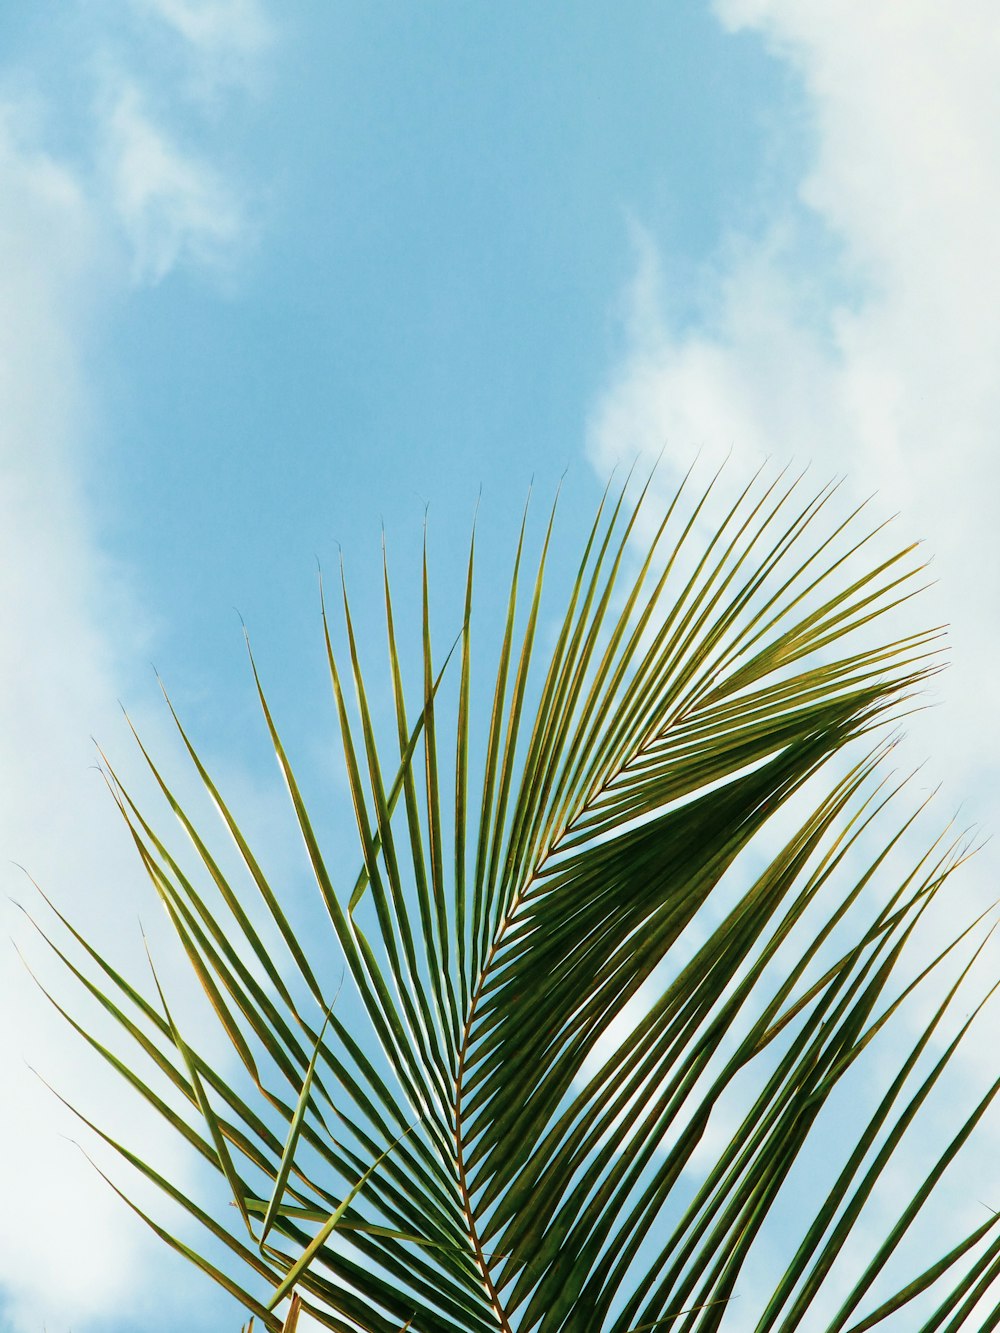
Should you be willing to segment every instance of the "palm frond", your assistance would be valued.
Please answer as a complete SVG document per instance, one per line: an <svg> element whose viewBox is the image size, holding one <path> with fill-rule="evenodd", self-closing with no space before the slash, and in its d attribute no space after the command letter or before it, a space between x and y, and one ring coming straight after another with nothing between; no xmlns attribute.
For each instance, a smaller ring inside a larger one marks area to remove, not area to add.
<svg viewBox="0 0 1000 1333"><path fill-rule="evenodd" d="M70 946L42 937L115 1023L133 1053L126 1061L91 1035L89 1042L226 1179L237 1206L223 1223L185 1197L129 1148L101 1137L228 1247L238 1278L199 1258L270 1329L283 1299L331 1329L427 1333L629 1333L661 1327L692 1333L727 1327L742 1271L794 1173L816 1148L827 1106L919 988L944 986L944 997L901 1055L890 1085L859 1116L841 1165L812 1200L767 1298L740 1326L791 1333L832 1289L841 1303L829 1331L885 1324L933 1288L940 1302L921 1327L958 1329L1000 1270L1000 1242L992 1217L894 1290L878 1285L939 1180L997 1095L995 1083L932 1162L862 1273L834 1282L847 1242L973 1019L943 1041L948 1009L978 955L976 928L957 932L914 977L902 967L915 932L968 846L946 833L915 854L915 814L884 830L906 784L889 777L886 733L940 666L940 633L890 631L923 577L912 548L875 560L861 511L830 521L835 486L808 495L784 474L754 477L710 529L718 479L691 500L686 477L637 560L651 497L608 490L587 533L559 615L548 611L543 590L558 531L554 506L534 560L524 515L481 716L473 538L455 639L444 661L435 658L427 551L420 566L418 688L408 693L386 560L384 594L393 740L386 745L367 682L345 583L342 651L322 604L324 642L360 850L346 875L344 849L323 849L252 656L261 710L330 931L323 942L296 933L293 904L270 881L175 713L181 739L244 867L244 883L232 882L144 749L154 779L193 848L195 869L184 870L107 765L108 780L149 877L236 1056L236 1074L211 1065L161 1002L151 1003L58 915ZM726 1106L728 1134L706 1164L704 1137ZM331 994L330 944L343 962L344 1003ZM164 1077L191 1112L182 1117L153 1086ZM147 1078L133 1068L137 1051L155 1067Z"/></svg>

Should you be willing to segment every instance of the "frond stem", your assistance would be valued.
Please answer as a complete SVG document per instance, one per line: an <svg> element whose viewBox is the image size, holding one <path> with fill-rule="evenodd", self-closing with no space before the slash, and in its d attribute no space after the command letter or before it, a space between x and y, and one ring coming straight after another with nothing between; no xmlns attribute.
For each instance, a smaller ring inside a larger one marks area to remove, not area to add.
<svg viewBox="0 0 1000 1333"><path fill-rule="evenodd" d="M504 933L513 918L520 900L518 891L500 923L479 973L476 989L471 997L462 1036L455 1077L455 1143L459 1190L469 1235L485 1290L503 1333L514 1333L492 1277L488 1261L480 1240L466 1174L463 1135L462 1105L467 1054L478 1003L494 957L501 944Z"/></svg>

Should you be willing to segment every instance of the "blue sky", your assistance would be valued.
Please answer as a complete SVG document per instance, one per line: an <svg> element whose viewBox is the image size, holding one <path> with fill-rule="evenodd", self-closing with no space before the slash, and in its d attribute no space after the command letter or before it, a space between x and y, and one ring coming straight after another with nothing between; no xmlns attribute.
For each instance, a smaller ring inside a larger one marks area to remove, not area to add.
<svg viewBox="0 0 1000 1333"><path fill-rule="evenodd" d="M330 779L315 566L335 572L341 547L358 605L376 596L382 523L401 587L416 565L427 510L432 558L445 600L453 593L479 492L487 612L529 484L545 506L565 472L565 524L589 512L612 467L665 449L664 482L701 450L707 464L731 449L741 470L763 458L811 460L819 483L841 472L935 551L957 662L934 719L916 723L915 746L988 824L1000 723L972 706L993 688L1000 564L995 518L1000 310L995 220L1000 202L1000 49L988 0L970 2L960 33L929 0L872 11L852 0L637 3L270 5L261 0L82 2L58 7L6 6L0 14L0 279L7 319L0 335L0 496L5 560L0 595L11 643L0 659L2 846L126 957L135 958L139 878L90 766L92 733L134 767L115 701L123 698L155 746L171 747L149 661L279 857L291 856L249 683L236 609L246 618L270 689L316 789ZM238 1327L234 1312L152 1247L61 1140L66 1123L18 1071L6 1129L26 1146L10 1188L24 1205L0 1218L0 1327L14 1331ZM3 997L27 1016L4 1039L5 1059L31 1058L78 1087L91 1068L4 963ZM119 1113L114 1090L94 1082L94 1106ZM52 1279L53 1216L67 1235ZM8 870L6 892L23 897L23 878Z"/></svg>
<svg viewBox="0 0 1000 1333"><path fill-rule="evenodd" d="M246 248L221 276L180 258L176 271L128 296L114 313L96 366L105 429L98 487L110 549L127 561L172 632L231 636L232 623L220 625L218 598L286 631L289 601L301 610L314 602L306 567L341 544L352 553L375 548L381 519L392 533L419 525L426 501L445 542L465 528L481 485L486 515L508 516L522 502L532 475L545 495L568 466L580 473L586 418L620 337L613 309L632 266L631 219L657 227L692 268L705 259L728 228L752 216L768 164L767 120L793 101L789 81L753 40L728 41L703 6L640 6L627 28L597 8L420 9L377 7L299 8L276 22L259 87L226 93L224 107L181 107L190 131L226 162L228 187L241 197Z"/></svg>

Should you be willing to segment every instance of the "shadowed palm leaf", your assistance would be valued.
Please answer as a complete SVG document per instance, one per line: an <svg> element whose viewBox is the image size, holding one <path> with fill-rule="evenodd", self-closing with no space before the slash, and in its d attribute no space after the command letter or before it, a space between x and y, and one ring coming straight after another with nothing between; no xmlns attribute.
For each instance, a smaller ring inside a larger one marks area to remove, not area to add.
<svg viewBox="0 0 1000 1333"><path fill-rule="evenodd" d="M378 740L345 594L345 654L338 660L324 611L329 668L360 840L360 868L344 879L345 854L321 848L262 690L259 698L329 925L329 941L299 934L184 731L180 732L245 866L244 887L231 882L156 770L150 767L196 850L197 871L185 870L108 772L141 857L243 1070L213 1066L178 1029L162 995L149 1001L77 936L59 955L121 1025L133 1049L125 1060L88 1038L224 1178L236 1206L214 1217L124 1146L113 1146L217 1238L202 1256L152 1226L242 1300L263 1328L280 1329L283 1298L331 1329L426 1333L619 1333L656 1327L702 1333L728 1324L740 1271L829 1099L908 994L947 958L962 978L970 960L950 946L902 988L896 982L900 952L963 850L942 842L887 887L885 862L905 844L906 819L866 862L860 849L894 793L880 767L886 746L873 737L825 780L810 781L847 746L897 716L937 665L935 632L893 638L878 627L920 582L909 551L867 566L868 535L825 520L831 489L805 499L781 478L753 482L705 537L706 493L687 503L682 486L636 568L644 507L606 499L588 536L562 619L543 618L541 592L553 523L529 574L522 526L502 634L480 724L473 706L473 552L459 637L444 662L434 656L425 559L419 689L406 698L388 579L384 587L395 742ZM739 1328L794 1330L815 1304L861 1210L955 1047L931 1045L950 994L899 1060L898 1078L860 1116L840 1166L812 1199L759 1308L738 1310ZM992 1099L994 1087L899 1210L898 1220L823 1328L871 1328L948 1273L925 1329L958 1329L1000 1264L992 1218L897 1292L874 1286L930 1190ZM187 1120L138 1068L136 1045L194 1109ZM724 1101L730 1108L706 1162L704 1132Z"/></svg>

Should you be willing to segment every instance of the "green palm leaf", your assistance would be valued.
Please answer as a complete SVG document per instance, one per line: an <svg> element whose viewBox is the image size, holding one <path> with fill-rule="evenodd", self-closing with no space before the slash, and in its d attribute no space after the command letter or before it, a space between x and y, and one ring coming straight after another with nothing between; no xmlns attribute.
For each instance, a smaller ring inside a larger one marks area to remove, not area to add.
<svg viewBox="0 0 1000 1333"><path fill-rule="evenodd" d="M940 663L937 631L892 635L896 609L921 586L912 548L875 561L858 513L831 523L832 486L810 496L783 475L754 478L709 531L716 481L691 501L685 479L636 562L650 500L607 493L586 536L560 615L549 610L542 589L557 540L554 508L532 563L527 515L518 538L500 638L477 712L484 657L475 624L474 543L452 653L435 660L427 554L422 561L418 691L408 695L387 565L384 584L393 742L382 741L345 586L342 655L323 606L324 641L360 847L347 876L343 848L323 849L252 658L263 716L330 930L324 941L295 932L293 906L269 880L186 732L180 735L247 873L245 886L232 882L147 755L152 773L194 850L197 871L185 871L109 769L108 778L146 869L238 1059L236 1074L213 1066L177 1028L162 996L153 1005L59 917L71 943L51 948L155 1068L147 1078L95 1037L89 1041L226 1179L245 1232L189 1201L127 1147L112 1146L228 1246L233 1272L199 1261L270 1328L283 1298L330 1329L434 1333L628 1333L663 1327L701 1333L727 1326L747 1261L823 1131L828 1105L916 990L950 977L928 1023L901 1051L896 1076L859 1116L838 1168L813 1198L759 1309L739 1311L742 1329L819 1328L812 1311L834 1291L840 1310L824 1328L858 1330L910 1315L910 1302L934 1290L922 1329L959 1328L1000 1270L1000 1241L992 1218L890 1290L881 1279L940 1178L995 1098L999 1083L959 1123L859 1275L838 1276L844 1248L972 1019L942 1047L937 1035L977 953L976 931L959 931L915 977L906 972L907 945L968 846L945 836L914 856L915 815L886 824L905 784L888 778L888 743L872 734L901 718ZM329 993L331 945L344 964L344 1013ZM185 1120L155 1090L164 1077L191 1109ZM703 1143L724 1111L725 1131L709 1161Z"/></svg>

